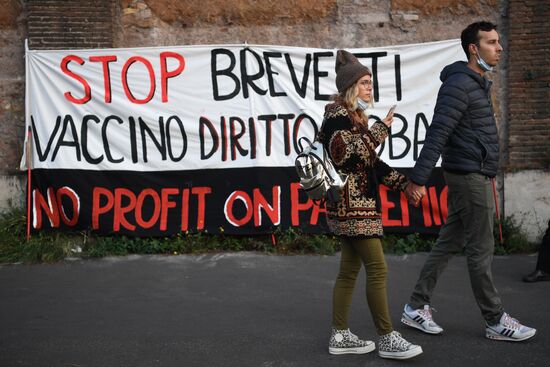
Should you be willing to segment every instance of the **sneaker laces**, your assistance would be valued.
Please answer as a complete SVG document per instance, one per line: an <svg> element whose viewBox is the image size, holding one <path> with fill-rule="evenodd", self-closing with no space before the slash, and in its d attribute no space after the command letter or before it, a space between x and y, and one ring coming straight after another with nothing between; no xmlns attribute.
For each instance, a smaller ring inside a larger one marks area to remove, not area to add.
<svg viewBox="0 0 550 367"><path fill-rule="evenodd" d="M358 336L354 334L350 331L348 329L348 336L350 341L355 342L360 342L360 340Z"/></svg>
<svg viewBox="0 0 550 367"><path fill-rule="evenodd" d="M517 319L513 318L506 313L505 312L502 319L502 323L505 327L513 329L520 329L521 325Z"/></svg>
<svg viewBox="0 0 550 367"><path fill-rule="evenodd" d="M411 343L405 340L399 332L395 331L393 331L390 335L389 341L390 347L391 348L395 347L399 350L407 350L411 344Z"/></svg>
<svg viewBox="0 0 550 367"><path fill-rule="evenodd" d="M361 346L369 345L367 344L371 343L367 340L364 340L360 339L357 335L353 334L348 328L348 335L349 339L351 342Z"/></svg>
<svg viewBox="0 0 550 367"><path fill-rule="evenodd" d="M425 305L423 309L418 310L418 313L422 316L427 320L431 322L432 320L433 322L432 311L436 312L438 311L436 309L429 306L430 305Z"/></svg>

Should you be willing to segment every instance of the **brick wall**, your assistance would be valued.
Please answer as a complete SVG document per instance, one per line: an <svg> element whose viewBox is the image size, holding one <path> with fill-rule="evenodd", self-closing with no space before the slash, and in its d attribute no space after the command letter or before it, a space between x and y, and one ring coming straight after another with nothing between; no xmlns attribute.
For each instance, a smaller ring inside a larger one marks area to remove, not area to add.
<svg viewBox="0 0 550 367"><path fill-rule="evenodd" d="M526 0L509 0L509 6L510 22L508 36L508 53L509 57L508 88L509 105L508 110L508 157L506 167L507 171L515 171L525 169L547 169L550 164L550 21L550 1Z"/></svg>
<svg viewBox="0 0 550 367"><path fill-rule="evenodd" d="M26 7L27 11L29 49L67 49L90 48L108 48L113 46L113 14L117 1L111 0L99 0L91 1L77 0L73 1L59 0L29 0Z"/></svg>

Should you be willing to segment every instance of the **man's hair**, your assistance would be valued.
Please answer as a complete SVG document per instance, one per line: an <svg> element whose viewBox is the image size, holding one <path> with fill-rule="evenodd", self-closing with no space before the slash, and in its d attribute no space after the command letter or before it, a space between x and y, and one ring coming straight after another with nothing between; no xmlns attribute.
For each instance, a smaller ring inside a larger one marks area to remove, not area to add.
<svg viewBox="0 0 550 367"><path fill-rule="evenodd" d="M483 31L487 32L497 29L497 25L490 22L484 21L480 21L469 25L462 31L461 36L461 44L464 51L469 61L470 52L469 54L469 45L472 44L479 46L479 42L480 38L479 35L479 31Z"/></svg>

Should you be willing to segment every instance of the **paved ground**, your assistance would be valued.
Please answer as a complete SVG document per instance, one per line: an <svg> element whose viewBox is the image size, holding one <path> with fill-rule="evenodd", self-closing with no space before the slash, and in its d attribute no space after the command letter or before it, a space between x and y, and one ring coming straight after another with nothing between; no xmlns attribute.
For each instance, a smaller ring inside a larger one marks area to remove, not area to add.
<svg viewBox="0 0 550 367"><path fill-rule="evenodd" d="M50 265L18 265L0 266L0 366L64 367L175 366L261 366L265 367L286 366L393 366L401 363L380 359L375 352L361 356L330 356L327 351L330 323L332 285L336 274L339 256L269 256L251 253L193 256L135 256L88 261L71 261ZM438 285L434 303L438 311L434 317L446 330L443 336L429 336L400 324L399 317L426 254L409 256L388 256L390 305L395 328L412 341L422 345L425 354L404 363L413 366L547 366L550 358L550 283L525 284L520 281L522 275L533 269L536 258L532 256L495 257L494 268L496 282L508 311L523 322L538 328L539 332L532 340L522 343L498 342L485 339L483 323L469 287L464 257L457 257L452 260ZM352 330L364 338L376 338L364 296L364 271L355 293L350 319Z"/></svg>

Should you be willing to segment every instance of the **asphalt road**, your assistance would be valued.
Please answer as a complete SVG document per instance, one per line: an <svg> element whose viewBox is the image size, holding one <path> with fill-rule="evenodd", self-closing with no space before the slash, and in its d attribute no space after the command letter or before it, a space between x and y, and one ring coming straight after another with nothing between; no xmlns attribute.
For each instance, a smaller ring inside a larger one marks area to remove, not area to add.
<svg viewBox="0 0 550 367"><path fill-rule="evenodd" d="M538 329L537 335L529 341L520 343L494 341L484 338L484 324L471 292L464 257L454 257L439 282L434 299L435 319L446 330L442 336L429 336L399 323L402 307L407 300L426 254L387 257L389 269L388 287L391 312L395 328L407 338L423 347L425 353L412 360L401 362L381 359L375 352L364 355L330 356L327 351L330 329L332 285L337 272L339 256L279 256L250 253L231 253L190 256L133 256L95 260L78 260L46 265L0 265L0 366L64 367L175 366L261 366L265 367L286 366L306 367L341 366L393 366L403 363L413 366L548 366L550 358L550 282L527 284L521 282L521 276L533 269L537 257L528 255L496 257L493 266L495 281L507 311L522 322ZM350 316L350 327L359 336L377 341L364 293L365 274L363 270L357 285Z"/></svg>

